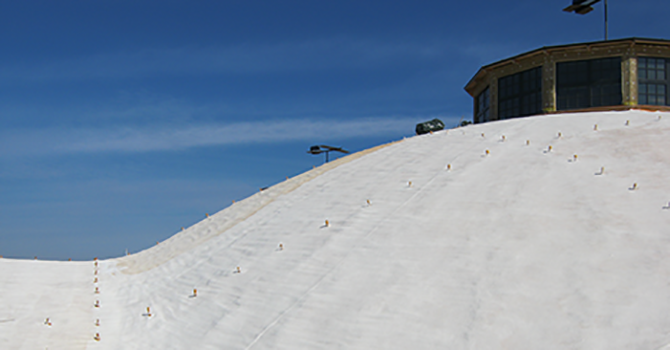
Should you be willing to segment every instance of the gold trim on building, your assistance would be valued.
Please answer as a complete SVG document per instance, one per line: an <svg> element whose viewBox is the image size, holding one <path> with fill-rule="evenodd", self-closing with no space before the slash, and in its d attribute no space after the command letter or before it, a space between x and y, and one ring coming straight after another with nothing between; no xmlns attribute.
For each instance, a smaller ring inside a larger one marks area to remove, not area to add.
<svg viewBox="0 0 670 350"><path fill-rule="evenodd" d="M489 121L498 120L498 79L538 67L542 67L542 113L556 113L558 109L556 95L556 63L616 57L621 57L621 105L583 109L579 110L603 110L640 108L654 110L669 110L664 106L638 106L638 57L670 58L670 41L660 39L629 38L613 40L544 47L483 66L466 85L465 89L474 99L476 104L476 97L489 86ZM559 112L574 112L578 110L565 110ZM474 123L479 122L473 113Z"/></svg>

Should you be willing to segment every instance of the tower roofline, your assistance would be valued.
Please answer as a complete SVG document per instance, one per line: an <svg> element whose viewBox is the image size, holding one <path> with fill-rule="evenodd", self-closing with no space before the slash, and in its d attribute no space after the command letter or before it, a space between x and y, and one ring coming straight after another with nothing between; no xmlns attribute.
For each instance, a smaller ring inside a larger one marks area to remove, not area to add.
<svg viewBox="0 0 670 350"><path fill-rule="evenodd" d="M615 46L626 44L633 46L637 44L658 45L670 46L670 40L663 39L645 38L632 37L627 38L579 43L565 44L560 45L546 46L523 53L497 61L481 67L464 88L470 95L474 97L473 93L473 89L477 84L478 80L480 80L491 70L527 58L538 55L546 55L557 52L579 48L584 48L588 50L596 48Z"/></svg>

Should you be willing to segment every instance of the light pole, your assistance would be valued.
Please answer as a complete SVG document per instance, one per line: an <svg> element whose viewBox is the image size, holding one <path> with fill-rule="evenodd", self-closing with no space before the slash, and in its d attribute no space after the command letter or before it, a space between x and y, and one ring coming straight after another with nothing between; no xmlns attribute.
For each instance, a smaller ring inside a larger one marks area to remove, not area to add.
<svg viewBox="0 0 670 350"><path fill-rule="evenodd" d="M309 151L306 152L314 155L322 153L326 153L326 163L330 162L329 161L329 154L331 151L335 151L347 154L350 152L345 150L340 147L336 147L324 145L314 145L316 146L311 146Z"/></svg>
<svg viewBox="0 0 670 350"><path fill-rule="evenodd" d="M573 0L572 5L571 5L562 10L568 12L573 12L577 14L584 15L592 11L593 9L592 5L596 3L600 2L600 0ZM608 39L608 7L607 0L604 0L604 21L605 37L605 41L609 40Z"/></svg>
<svg viewBox="0 0 670 350"><path fill-rule="evenodd" d="M605 28L605 41L609 40L608 39L608 9L607 0L604 0L604 10Z"/></svg>

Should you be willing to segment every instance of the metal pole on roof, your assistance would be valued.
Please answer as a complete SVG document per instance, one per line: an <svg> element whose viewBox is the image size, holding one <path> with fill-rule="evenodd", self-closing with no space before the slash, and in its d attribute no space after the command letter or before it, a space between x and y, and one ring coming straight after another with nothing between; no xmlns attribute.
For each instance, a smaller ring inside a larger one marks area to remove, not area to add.
<svg viewBox="0 0 670 350"><path fill-rule="evenodd" d="M592 5L601 1L602 0L573 0L571 5L562 10L568 12L573 12L577 14L584 15L594 10L593 9ZM604 0L604 11L605 41L609 40L608 39L608 9L607 0Z"/></svg>
<svg viewBox="0 0 670 350"><path fill-rule="evenodd" d="M605 0L605 41L607 41L608 31L607 24L607 0Z"/></svg>

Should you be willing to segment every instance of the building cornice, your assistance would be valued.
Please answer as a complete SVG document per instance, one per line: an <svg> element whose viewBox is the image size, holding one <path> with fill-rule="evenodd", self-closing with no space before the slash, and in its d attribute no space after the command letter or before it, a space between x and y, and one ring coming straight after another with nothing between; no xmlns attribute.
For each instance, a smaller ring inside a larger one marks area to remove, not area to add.
<svg viewBox="0 0 670 350"><path fill-rule="evenodd" d="M476 91L480 81L484 81L489 72L508 65L512 65L520 61L529 59L539 55L550 56L563 52L572 52L582 50L589 52L598 51L602 49L610 49L618 47L634 47L637 45L653 45L670 47L670 40L632 37L628 38L603 41L599 41L548 46L543 47L514 56L501 60L495 62L482 67L477 72L464 88L471 96L475 97Z"/></svg>

